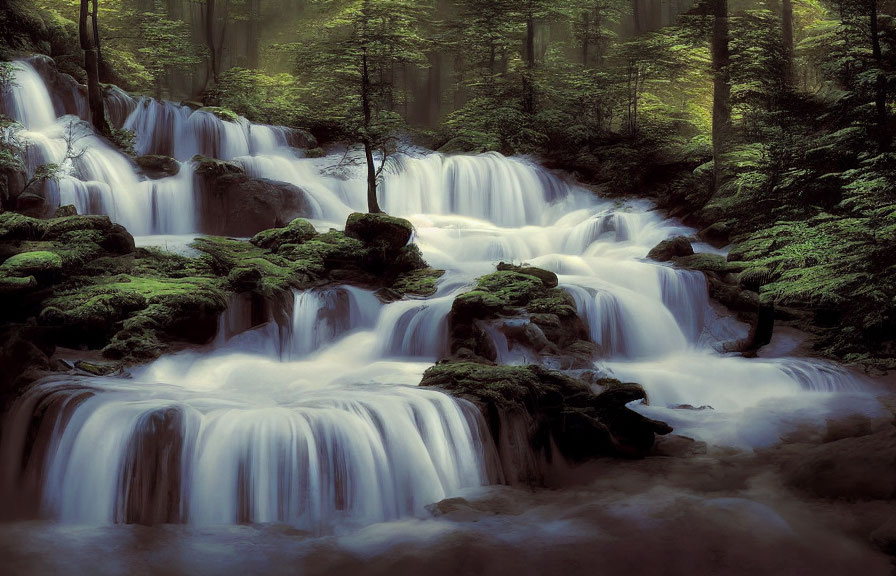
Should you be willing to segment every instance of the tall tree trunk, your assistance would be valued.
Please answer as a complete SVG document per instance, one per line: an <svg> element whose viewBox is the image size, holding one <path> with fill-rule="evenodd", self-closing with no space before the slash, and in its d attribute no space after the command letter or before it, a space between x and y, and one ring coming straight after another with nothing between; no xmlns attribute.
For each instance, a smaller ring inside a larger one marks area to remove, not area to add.
<svg viewBox="0 0 896 576"><path fill-rule="evenodd" d="M782 0L782 44L784 60L783 81L785 88L789 89L793 87L794 47L793 12L792 0Z"/></svg>
<svg viewBox="0 0 896 576"><path fill-rule="evenodd" d="M382 212L379 206L377 196L377 176L373 153L373 145L369 131L371 126L372 114L370 99L370 91L371 87L369 73L367 47L363 46L362 52L361 97L365 132L362 137L367 167L367 191L368 213L378 213Z"/></svg>
<svg viewBox="0 0 896 576"><path fill-rule="evenodd" d="M878 72L875 88L875 104L878 120L879 145L883 149L888 148L890 137L888 132L887 93L887 81L883 69L883 62L878 23L878 0L869 0L869 17L870 33L872 40L872 53Z"/></svg>
<svg viewBox="0 0 896 576"><path fill-rule="evenodd" d="M535 66L535 27L534 16L531 12L527 15L526 22L526 42L525 46L526 54L526 70L523 74L523 103L524 111L528 113L534 113L535 109L534 84L533 74Z"/></svg>
<svg viewBox="0 0 896 576"><path fill-rule="evenodd" d="M92 0L91 22L93 30L93 40L97 55L98 66L102 66L102 55L98 25L97 21L98 17L98 13L97 0Z"/></svg>
<svg viewBox="0 0 896 576"><path fill-rule="evenodd" d="M633 32L635 36L641 35L643 31L641 24L640 0L632 0L633 26Z"/></svg>
<svg viewBox="0 0 896 576"><path fill-rule="evenodd" d="M81 48L84 52L84 66L88 80L88 100L91 122L97 131L106 136L111 133L105 118L103 97L99 79L97 51L92 41L88 28L89 0L81 0L79 18L79 39Z"/></svg>
<svg viewBox="0 0 896 576"><path fill-rule="evenodd" d="M598 0L594 6L594 13L593 26L595 41L595 59L597 69L602 69L604 44L604 38L602 30L603 22L602 5Z"/></svg>
<svg viewBox="0 0 896 576"><path fill-rule="evenodd" d="M728 140L731 130L731 117L729 63L730 59L729 44L728 0L713 0L714 14L712 36L712 62L714 77L712 132L714 168L713 189L718 189L722 170L722 157L728 145Z"/></svg>
<svg viewBox="0 0 896 576"><path fill-rule="evenodd" d="M216 85L218 81L217 66L218 68L215 40L215 16L216 0L206 0L205 21L205 27L206 45L209 52L208 61L208 70L205 89L207 89L211 79Z"/></svg>
<svg viewBox="0 0 896 576"><path fill-rule="evenodd" d="M249 68L256 69L259 67L259 38L260 0L250 0L249 19L248 50L247 59Z"/></svg>
<svg viewBox="0 0 896 576"><path fill-rule="evenodd" d="M583 33L582 31L582 66L587 68L589 59L589 45L591 32L590 27L590 14L586 10L582 14Z"/></svg>

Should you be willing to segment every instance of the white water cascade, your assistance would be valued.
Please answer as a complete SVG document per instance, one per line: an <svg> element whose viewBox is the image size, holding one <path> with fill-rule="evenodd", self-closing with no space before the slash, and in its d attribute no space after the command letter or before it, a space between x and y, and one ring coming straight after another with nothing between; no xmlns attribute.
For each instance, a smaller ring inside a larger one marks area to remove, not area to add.
<svg viewBox="0 0 896 576"><path fill-rule="evenodd" d="M208 347L164 357L124 378L53 378L33 387L17 400L5 422L0 449L0 497L21 515L40 514L72 523L102 524L118 522L219 524L281 522L319 533L421 513L426 505L468 488L502 480L483 419L471 404L416 387L424 370L448 351L447 319L454 297L502 260L528 263L556 272L604 355L595 370L645 385L652 404L635 408L674 425L678 433L740 447L766 446L783 432L765 406L789 406L788 417L805 423L834 410L868 410L860 379L836 365L806 359L748 359L715 351L719 333L742 335L747 330L710 305L703 276L645 260L646 253L661 240L691 231L639 201L611 202L557 178L531 161L498 155L450 156L421 152L419 157L405 156L389 166L381 193L382 207L414 222L417 242L429 264L446 271L433 298L382 303L372 293L346 286L296 294L280 313L252 329L251 313L236 299L216 342ZM93 135L85 136L86 152L60 184L58 194L85 212L106 213L136 234L197 233L190 159L196 152L239 161L251 175L295 183L309 195L314 224L323 229L342 223L349 212L365 209L365 185L362 178L332 176L323 169L339 158L307 159L288 146L290 137L283 129L222 121L212 114L145 99L137 102L124 125L136 130L139 152L169 154L183 162L179 175L156 181L145 180L124 157ZM45 86L21 63L20 89L3 108L26 126L29 143L46 159L58 158L61 126L47 116ZM681 405L712 406L713 410L684 410ZM526 356L506 357L509 362L526 362Z"/></svg>

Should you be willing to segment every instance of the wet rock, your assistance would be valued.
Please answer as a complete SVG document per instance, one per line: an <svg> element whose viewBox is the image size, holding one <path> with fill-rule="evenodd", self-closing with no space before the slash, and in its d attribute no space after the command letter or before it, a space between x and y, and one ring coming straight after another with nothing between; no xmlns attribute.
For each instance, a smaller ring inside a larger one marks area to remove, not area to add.
<svg viewBox="0 0 896 576"><path fill-rule="evenodd" d="M136 251L135 241L132 235L122 226L118 224L113 224L100 243L101 247L113 254L130 254Z"/></svg>
<svg viewBox="0 0 896 576"><path fill-rule="evenodd" d="M533 276L541 280L545 287L550 288L556 288L559 284L558 276L554 273L543 269L525 265L519 266L503 262L500 262L497 266L497 271L511 271L530 276Z"/></svg>
<svg viewBox="0 0 896 576"><path fill-rule="evenodd" d="M887 426L876 433L840 439L815 446L797 445L785 446L781 450L789 455L782 464L782 473L788 485L793 488L820 498L841 499L855 501L890 500L896 496L896 427Z"/></svg>
<svg viewBox="0 0 896 576"><path fill-rule="evenodd" d="M0 333L0 380L0 406L4 405L6 399L11 398L19 387L33 379L28 376L29 372L49 370L49 363L48 354L23 335L22 330L8 329Z"/></svg>
<svg viewBox="0 0 896 576"><path fill-rule="evenodd" d="M423 297L428 297L434 295L437 290L438 279L444 275L445 271L424 267L424 268L407 272L401 274L392 285L392 290L399 295L409 295Z"/></svg>
<svg viewBox="0 0 896 576"><path fill-rule="evenodd" d="M35 192L28 191L23 193L16 198L15 205L15 209L22 214L39 218L44 217L53 212L55 208L43 195Z"/></svg>
<svg viewBox="0 0 896 576"><path fill-rule="evenodd" d="M202 215L202 228L206 233L242 237L250 237L264 230L281 227L297 218L311 216L311 206L303 190L291 184L265 179L250 178L244 174L230 172L214 176L204 185L200 200Z"/></svg>
<svg viewBox="0 0 896 576"><path fill-rule="evenodd" d="M306 220L300 218L292 221L284 228L276 228L260 232L251 238L250 242L254 245L271 250L273 252L277 252L280 247L286 244L301 244L315 237L318 233L312 224Z"/></svg>
<svg viewBox="0 0 896 576"><path fill-rule="evenodd" d="M674 238L664 240L648 252L647 258L653 260L663 262L672 260L673 258L690 256L694 254L694 251L690 241L682 235Z"/></svg>
<svg viewBox="0 0 896 576"><path fill-rule="evenodd" d="M210 177L215 177L230 174L245 174L245 170L239 164L216 159L200 155L195 155L191 161L195 164L195 169L194 173L199 176Z"/></svg>
<svg viewBox="0 0 896 576"><path fill-rule="evenodd" d="M370 246L376 246L388 252L396 252L405 246L411 239L413 232L413 226L409 221L384 214L358 213L352 213L346 223L345 232L346 236L357 239Z"/></svg>
<svg viewBox="0 0 896 576"><path fill-rule="evenodd" d="M545 369L537 365L519 366L499 366L469 362L444 362L427 369L420 386L437 387L459 397L472 401L482 411L494 440L499 446L505 437L501 428L508 425L508 418L524 415L530 449L551 458L551 451L555 446L565 458L577 461L604 455L639 457L647 454L653 445L656 434L668 434L672 429L666 424L648 419L628 409L626 403L647 398L640 385L604 379L592 386L562 373ZM599 395L593 391L595 387L605 388Z"/></svg>
<svg viewBox="0 0 896 576"><path fill-rule="evenodd" d="M76 207L73 205L66 205L58 207L54 214L54 218L66 217L73 216L77 216L78 214Z"/></svg>
<svg viewBox="0 0 896 576"><path fill-rule="evenodd" d="M91 362L80 360L74 363L74 367L80 370L96 376L105 376L116 372L119 368L118 364Z"/></svg>
<svg viewBox="0 0 896 576"><path fill-rule="evenodd" d="M136 158L135 160L140 169L141 173L152 179L156 179L174 176L180 173L180 164L173 158L162 155L144 155Z"/></svg>
<svg viewBox="0 0 896 576"><path fill-rule="evenodd" d="M451 351L455 353L461 348L492 351L495 344L485 344L492 339L477 326L477 322L513 318L529 322L533 325L528 335L523 331L517 336L510 336L524 343L534 351L550 354L557 365L572 368L591 360L596 349L592 346L579 346L571 353L571 347L587 339L587 329L577 313L575 305L570 295L562 289L548 287L555 282L556 276L546 271L505 265L504 269L480 278L474 289L457 297L452 306L449 323L452 340ZM580 357L582 353L590 355L588 361ZM490 354L482 357L492 360L496 357ZM519 326L525 326L526 322L518 322ZM569 356L565 361L560 356ZM531 273L518 271L525 269Z"/></svg>

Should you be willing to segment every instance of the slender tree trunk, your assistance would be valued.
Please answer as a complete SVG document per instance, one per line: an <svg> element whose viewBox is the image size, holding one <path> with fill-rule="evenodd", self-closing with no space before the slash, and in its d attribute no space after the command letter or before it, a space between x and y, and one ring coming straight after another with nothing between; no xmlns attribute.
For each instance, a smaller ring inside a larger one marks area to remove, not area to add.
<svg viewBox="0 0 896 576"><path fill-rule="evenodd" d="M890 137L888 133L887 92L887 81L883 69L883 62L878 23L878 0L869 0L869 22L872 41L872 54L878 69L875 88L875 104L878 120L879 144L882 149L888 148Z"/></svg>
<svg viewBox="0 0 896 576"><path fill-rule="evenodd" d="M368 192L367 197L369 213L378 213L382 212L379 206L377 196L377 176L373 153L373 145L369 132L372 118L369 69L367 49L364 45L362 52L361 97L365 132L362 137L367 167L367 176Z"/></svg>
<svg viewBox="0 0 896 576"><path fill-rule="evenodd" d="M256 69L259 67L259 38L260 0L250 0L249 22L248 49L247 59L249 68Z"/></svg>
<svg viewBox="0 0 896 576"><path fill-rule="evenodd" d="M782 0L782 44L784 55L784 63L783 80L785 88L789 89L793 87L794 79L793 74L794 42L793 15L792 0Z"/></svg>
<svg viewBox="0 0 896 576"><path fill-rule="evenodd" d="M583 26L582 39L582 61L583 67L587 68L589 59L589 46L591 30L590 29L590 15L586 10L582 15Z"/></svg>
<svg viewBox="0 0 896 576"><path fill-rule="evenodd" d="M523 75L523 106L526 113L534 113L535 109L534 84L533 74L535 66L535 24L533 15L531 12L527 15L526 24L526 70Z"/></svg>
<svg viewBox="0 0 896 576"><path fill-rule="evenodd" d="M713 190L719 189L722 171L722 157L728 145L728 140L731 129L731 120L729 63L730 59L729 46L728 0L713 0L714 16L712 35L712 61L714 76L714 84L712 130L714 169Z"/></svg>
<svg viewBox="0 0 896 576"><path fill-rule="evenodd" d="M215 40L215 14L216 0L206 0L205 21L205 27L206 45L209 52L208 61L208 71L205 88L207 89L209 81L213 80L216 85L218 81L217 68L217 58Z"/></svg>
<svg viewBox="0 0 896 576"><path fill-rule="evenodd" d="M91 19L93 31L93 40L97 55L98 66L102 66L102 55L99 31L97 20L98 18L98 13L97 0L92 0L92 4Z"/></svg>
<svg viewBox="0 0 896 576"><path fill-rule="evenodd" d="M88 80L88 100L91 122L97 131L106 136L111 133L105 117L103 97L99 79L97 51L92 41L88 28L89 0L81 0L79 18L79 39L81 48L84 52L84 66Z"/></svg>
<svg viewBox="0 0 896 576"><path fill-rule="evenodd" d="M230 5L229 0L223 0L222 21L222 27L217 47L216 60L216 65L213 76L216 84L219 82L220 72L224 63L224 46L228 31L229 19L229 11Z"/></svg>
<svg viewBox="0 0 896 576"><path fill-rule="evenodd" d="M633 24L633 32L635 36L641 35L643 31L641 23L640 0L632 0Z"/></svg>

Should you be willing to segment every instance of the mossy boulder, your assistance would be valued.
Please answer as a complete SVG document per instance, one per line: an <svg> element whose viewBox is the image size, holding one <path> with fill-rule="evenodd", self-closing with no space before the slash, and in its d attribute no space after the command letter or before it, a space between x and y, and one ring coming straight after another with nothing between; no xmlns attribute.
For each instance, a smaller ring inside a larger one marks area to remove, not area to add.
<svg viewBox="0 0 896 576"><path fill-rule="evenodd" d="M414 232L413 225L407 220L380 213L352 213L346 223L345 232L346 236L360 240L366 245L377 246L388 252L397 252L409 242Z"/></svg>
<svg viewBox="0 0 896 576"><path fill-rule="evenodd" d="M180 164L173 158L162 155L144 155L136 158L135 161L143 174L150 178L155 179L169 177L179 174L180 170Z"/></svg>
<svg viewBox="0 0 896 576"><path fill-rule="evenodd" d="M42 282L49 282L58 277L62 269L63 262L61 257L56 253L48 251L21 252L9 258L0 265L0 276L6 276L22 278L33 277Z"/></svg>
<svg viewBox="0 0 896 576"><path fill-rule="evenodd" d="M550 272L529 267L520 267L503 264L503 269L479 278L473 290L460 295L454 301L449 318L452 354L460 358L481 358L492 361L496 359L494 345L482 326L483 322L502 323L511 318L520 329L502 329L508 337L508 341L517 341L536 352L558 356L558 361L571 367L589 363L597 351L587 338L587 329L578 314L572 297L562 289L548 286L555 285L556 275ZM533 324L532 328L526 330L525 322ZM550 346L543 345L546 340Z"/></svg>
<svg viewBox="0 0 896 576"><path fill-rule="evenodd" d="M213 177L220 176L227 174L245 174L245 170L237 163L225 161L200 155L195 155L191 160L195 167L194 173L200 176L209 176Z"/></svg>
<svg viewBox="0 0 896 576"><path fill-rule="evenodd" d="M456 396L469 400L478 406L486 419L492 436L502 453L509 439L502 429L514 425L513 420L522 418L529 433L528 446L536 452L543 452L550 459L555 446L565 458L575 461L606 455L643 456L652 448L656 434L669 434L670 426L649 419L627 409L626 404L635 400L647 400L643 388L636 384L626 384L610 379L602 379L590 385L561 372L548 370L536 365L522 366L499 366L467 362L445 362L432 367L424 374L421 386L436 387Z"/></svg>
<svg viewBox="0 0 896 576"><path fill-rule="evenodd" d="M669 261L677 257L685 257L693 255L694 251L690 241L686 238L682 236L672 238L662 241L648 253L647 258L653 260L662 262Z"/></svg>
<svg viewBox="0 0 896 576"><path fill-rule="evenodd" d="M559 281L557 275L550 271L531 266L525 265L519 266L503 262L500 262L497 266L497 271L510 271L538 278L547 288L555 288L559 285Z"/></svg>
<svg viewBox="0 0 896 576"><path fill-rule="evenodd" d="M445 271L427 267L421 269L403 273L399 275L391 287L393 291L400 295L406 295L422 297L428 297L434 295L437 290L438 279L444 275Z"/></svg>
<svg viewBox="0 0 896 576"><path fill-rule="evenodd" d="M277 228L263 231L252 237L250 241L253 245L271 250L273 252L277 252L280 247L286 244L301 244L312 239L318 235L317 231L311 223L304 219L299 218L292 221L284 228Z"/></svg>

